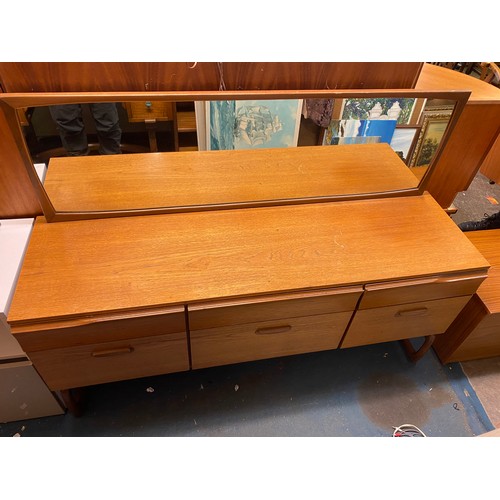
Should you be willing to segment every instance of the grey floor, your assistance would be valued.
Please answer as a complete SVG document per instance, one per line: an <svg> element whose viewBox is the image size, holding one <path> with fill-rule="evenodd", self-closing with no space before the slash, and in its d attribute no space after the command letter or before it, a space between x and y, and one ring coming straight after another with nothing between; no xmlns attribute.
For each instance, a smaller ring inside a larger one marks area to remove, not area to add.
<svg viewBox="0 0 500 500"><path fill-rule="evenodd" d="M452 219L458 224L465 221L472 220L481 220L487 215L492 215L500 210L500 186L494 183L491 183L489 179L479 172L475 177L467 190L457 194L453 203L457 209L456 213L452 215Z"/></svg>
<svg viewBox="0 0 500 500"><path fill-rule="evenodd" d="M12 435L17 432L24 436L73 436L192 437L197 436L226 437L231 436L258 437L294 436L315 437L349 437L392 436L394 426L413 423L429 436L454 437L476 436L494 428L458 364L442 366L432 351L417 364L409 363L398 341L369 346L301 355L100 385L86 390L86 410L83 416L64 415L0 425L0 435Z"/></svg>

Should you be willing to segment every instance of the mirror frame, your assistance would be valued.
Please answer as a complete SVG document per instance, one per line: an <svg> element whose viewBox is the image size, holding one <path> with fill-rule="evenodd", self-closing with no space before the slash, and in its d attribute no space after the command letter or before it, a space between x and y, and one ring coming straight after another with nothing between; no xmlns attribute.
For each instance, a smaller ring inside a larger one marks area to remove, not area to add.
<svg viewBox="0 0 500 500"><path fill-rule="evenodd" d="M18 147L22 160L40 203L47 222L104 218L137 215L144 215L263 206L355 200L423 194L437 162L472 92L467 90L438 91L434 90L394 89L343 89L341 90L304 90L198 91L114 92L61 92L39 93L0 93L0 105L6 116L9 127ZM193 205L106 211L70 212L56 210L36 172L32 159L24 139L23 131L18 119L17 110L23 108L75 103L159 101L185 102L190 101L233 100L321 99L335 99L366 98L370 97L393 98L402 97L453 100L456 104L445 133L430 165L417 187L396 191L324 196L290 199L263 200L207 205Z"/></svg>

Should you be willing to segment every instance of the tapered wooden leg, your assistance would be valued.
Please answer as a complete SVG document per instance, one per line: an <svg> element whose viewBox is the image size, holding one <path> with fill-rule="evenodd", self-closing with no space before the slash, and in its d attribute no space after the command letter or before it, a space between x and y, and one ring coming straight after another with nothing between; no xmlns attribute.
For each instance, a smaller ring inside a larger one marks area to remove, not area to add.
<svg viewBox="0 0 500 500"><path fill-rule="evenodd" d="M410 340L406 339L401 340L402 345L406 355L410 361L415 363L423 357L432 345L435 339L435 335L430 335L425 337L425 339L422 345L419 349L415 350Z"/></svg>
<svg viewBox="0 0 500 500"><path fill-rule="evenodd" d="M76 417L82 416L84 409L84 392L83 388L77 388L73 389L69 389L60 391L61 396L69 412Z"/></svg>

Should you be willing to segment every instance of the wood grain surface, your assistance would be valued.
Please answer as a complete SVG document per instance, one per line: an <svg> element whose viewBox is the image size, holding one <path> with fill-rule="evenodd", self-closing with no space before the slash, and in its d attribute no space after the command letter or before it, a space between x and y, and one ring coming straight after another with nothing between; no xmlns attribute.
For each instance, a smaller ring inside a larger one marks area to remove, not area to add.
<svg viewBox="0 0 500 500"><path fill-rule="evenodd" d="M340 286L487 269L490 265L430 195L400 198L162 215L54 223L50 224L39 218L35 225L8 318L15 331L22 331L22 322L41 321L115 311L138 310L163 306Z"/></svg>
<svg viewBox="0 0 500 500"><path fill-rule="evenodd" d="M219 90L222 84L227 89L316 89L339 88L413 88L422 67L422 62L203 62L1 62L0 67L0 82L6 92L94 91L145 90Z"/></svg>
<svg viewBox="0 0 500 500"><path fill-rule="evenodd" d="M440 334L444 333L469 300L471 296L463 296L444 299L420 302L412 304L388 306L357 311L342 343L341 348L358 346L409 338Z"/></svg>
<svg viewBox="0 0 500 500"><path fill-rule="evenodd" d="M45 189L57 211L87 211L120 210L165 207L178 207L301 198L383 192L417 188L418 180L387 143L328 147L316 146L288 148L224 151L178 152L55 158L50 160L45 183Z"/></svg>
<svg viewBox="0 0 500 500"><path fill-rule="evenodd" d="M499 104L500 100L500 89L490 84L466 74L446 68L427 63L424 63L416 84L414 89L425 90L469 90L472 92L468 103L486 104L490 103Z"/></svg>
<svg viewBox="0 0 500 500"><path fill-rule="evenodd" d="M498 135L494 143L480 167L480 172L488 178L496 183L500 183L500 135Z"/></svg>
<svg viewBox="0 0 500 500"><path fill-rule="evenodd" d="M465 233L468 238L480 252L490 263L491 267L488 273L488 277L478 289L477 294L485 305L491 314L496 313L500 313L500 229L493 230L473 231Z"/></svg>

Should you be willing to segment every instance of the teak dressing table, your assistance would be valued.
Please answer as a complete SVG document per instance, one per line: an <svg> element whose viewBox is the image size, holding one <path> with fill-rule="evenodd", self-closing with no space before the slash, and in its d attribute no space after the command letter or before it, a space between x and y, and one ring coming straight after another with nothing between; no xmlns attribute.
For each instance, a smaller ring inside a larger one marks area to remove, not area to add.
<svg viewBox="0 0 500 500"><path fill-rule="evenodd" d="M489 264L430 195L396 196L360 199L331 202L317 197L272 206L216 207L205 210L49 223L43 218L37 219L8 318L13 333L51 390L62 392L71 405L70 390L94 384L287 355L426 336L425 348L412 354L419 357L429 348L433 336L445 332L487 275ZM350 149L341 176L352 176L366 162L373 162L378 153L398 176L413 175L394 152L388 156L385 144ZM290 152L275 150L266 152L278 167L273 183L286 191L297 179L285 171ZM342 146L325 148L320 153L330 155L330 164L335 164L335 155L343 154ZM58 168L52 184L50 165L46 182L49 190L57 184ZM319 181L331 182L331 172L318 170ZM297 148L293 154L307 156L307 148ZM239 169L238 176L244 185L246 169Z"/></svg>

